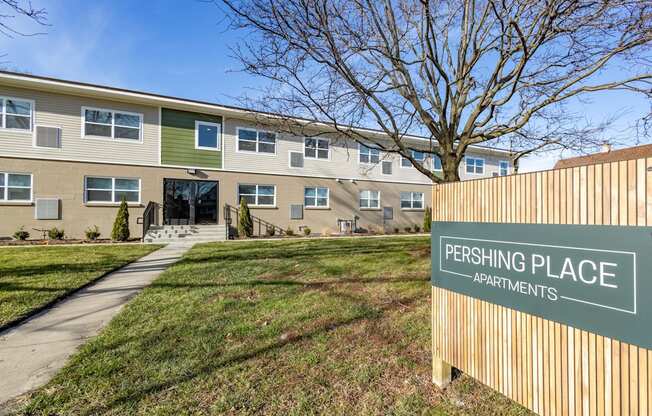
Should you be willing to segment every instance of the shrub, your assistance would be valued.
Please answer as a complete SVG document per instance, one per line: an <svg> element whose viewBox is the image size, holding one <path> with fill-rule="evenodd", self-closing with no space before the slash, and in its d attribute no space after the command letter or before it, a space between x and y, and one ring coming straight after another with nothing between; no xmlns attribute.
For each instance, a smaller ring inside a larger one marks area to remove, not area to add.
<svg viewBox="0 0 652 416"><path fill-rule="evenodd" d="M404 231L408 233L410 233L412 229L412 228L408 226L409 227L404 227Z"/></svg>
<svg viewBox="0 0 652 416"><path fill-rule="evenodd" d="M294 230L290 227L289 227L285 230L285 234L288 236L294 236Z"/></svg>
<svg viewBox="0 0 652 416"><path fill-rule="evenodd" d="M413 227L415 233L418 233L420 231L420 227L419 226L415 224Z"/></svg>
<svg viewBox="0 0 652 416"><path fill-rule="evenodd" d="M330 228L324 228L323 230L322 228L321 234L322 236L326 236L327 237L333 235L334 231Z"/></svg>
<svg viewBox="0 0 652 416"><path fill-rule="evenodd" d="M100 236L101 234L97 225L93 225L93 226L86 229L85 232L86 239L91 240L97 240Z"/></svg>
<svg viewBox="0 0 652 416"><path fill-rule="evenodd" d="M267 226L266 229L265 235L269 237L271 237L275 235L276 231L275 227L271 226Z"/></svg>
<svg viewBox="0 0 652 416"><path fill-rule="evenodd" d="M304 227L303 230L303 232L305 236L309 236L311 233L311 229L308 227Z"/></svg>
<svg viewBox="0 0 652 416"><path fill-rule="evenodd" d="M241 237L245 237L250 238L253 234L253 223L248 205L245 199L243 197L240 201L240 205L238 223L238 235Z"/></svg>
<svg viewBox="0 0 652 416"><path fill-rule="evenodd" d="M394 228L394 233L397 234L400 232L400 229L397 227Z"/></svg>
<svg viewBox="0 0 652 416"><path fill-rule="evenodd" d="M117 241L127 241L130 236L129 223L129 219L128 206L125 198L123 197L114 222L112 231L111 236L112 240Z"/></svg>
<svg viewBox="0 0 652 416"><path fill-rule="evenodd" d="M61 240L65 237L65 233L64 229L58 229L56 226L48 230L48 235L49 239L54 240Z"/></svg>
<svg viewBox="0 0 652 416"><path fill-rule="evenodd" d="M426 207L425 211L424 212L424 217L423 228L424 232L429 233L431 232L432 216L432 210L430 207Z"/></svg>
<svg viewBox="0 0 652 416"><path fill-rule="evenodd" d="M28 232L24 230L24 226L20 226L18 230L13 234L14 239L23 241L28 239L30 235L29 232Z"/></svg>

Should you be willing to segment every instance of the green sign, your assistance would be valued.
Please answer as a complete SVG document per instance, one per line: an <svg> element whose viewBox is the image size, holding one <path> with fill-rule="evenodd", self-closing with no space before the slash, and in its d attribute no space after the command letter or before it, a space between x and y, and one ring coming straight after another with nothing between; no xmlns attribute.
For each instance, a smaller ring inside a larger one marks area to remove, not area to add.
<svg viewBox="0 0 652 416"><path fill-rule="evenodd" d="M652 227L642 227L582 225L552 225L444 222L432 222L432 285L484 300L646 348L652 348Z"/></svg>

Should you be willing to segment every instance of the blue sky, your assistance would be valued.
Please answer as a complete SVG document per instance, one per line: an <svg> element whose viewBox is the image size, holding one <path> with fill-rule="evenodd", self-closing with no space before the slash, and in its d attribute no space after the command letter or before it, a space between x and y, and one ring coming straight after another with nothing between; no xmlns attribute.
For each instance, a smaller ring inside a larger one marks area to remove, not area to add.
<svg viewBox="0 0 652 416"><path fill-rule="evenodd" d="M222 10L214 4L195 0L180 1L166 0L137 1L129 0L32 0L33 6L47 8L50 27L40 28L18 18L14 26L24 32L46 30L47 35L9 38L0 37L0 50L4 55L5 67L35 74L114 86L188 98L238 105L238 98L254 87L262 85L262 81L239 71L239 63L230 56L229 47L235 45L245 34L228 31ZM615 112L623 114L622 120L608 134L615 138L633 138L628 128L642 114L649 110L648 102L623 93L612 92L597 96L587 103L574 103L571 109L596 122ZM523 169L528 170L550 167L560 155L550 154L523 163Z"/></svg>

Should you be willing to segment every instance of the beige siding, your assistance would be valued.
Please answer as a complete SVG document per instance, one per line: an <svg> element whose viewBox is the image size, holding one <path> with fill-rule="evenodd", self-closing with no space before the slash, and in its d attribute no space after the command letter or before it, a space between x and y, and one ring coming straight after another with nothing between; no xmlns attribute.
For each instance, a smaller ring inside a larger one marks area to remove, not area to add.
<svg viewBox="0 0 652 416"><path fill-rule="evenodd" d="M134 164L156 165L159 161L159 107L150 107L82 97L0 86L0 96L7 96L32 100L35 102L35 118L33 124L57 127L61 128L61 142L63 146L59 149L37 148L33 147L33 133L11 131L0 128L0 156L89 161ZM81 110L83 106L125 111L143 114L143 141L136 143L100 139L82 138L82 119Z"/></svg>

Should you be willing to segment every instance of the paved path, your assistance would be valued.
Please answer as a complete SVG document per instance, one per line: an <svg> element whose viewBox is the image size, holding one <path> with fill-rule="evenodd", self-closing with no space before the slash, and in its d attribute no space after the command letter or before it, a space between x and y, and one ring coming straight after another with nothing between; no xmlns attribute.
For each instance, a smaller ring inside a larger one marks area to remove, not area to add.
<svg viewBox="0 0 652 416"><path fill-rule="evenodd" d="M0 334L0 404L45 384L65 363L68 357L89 338L95 336L119 311L127 302L168 267L177 261L193 245L185 243L168 245L108 275L104 278L16 327Z"/></svg>

